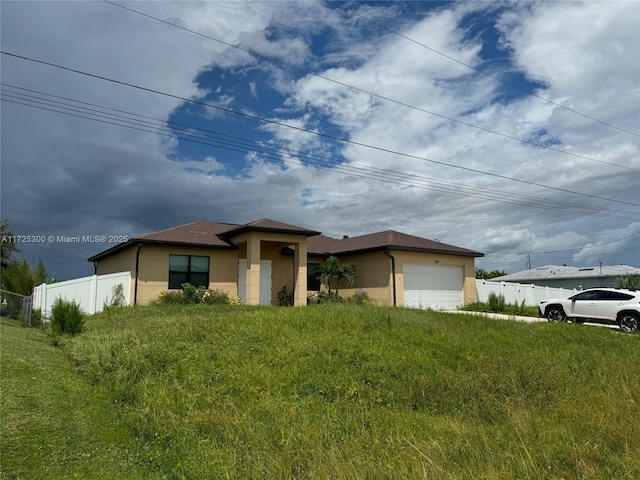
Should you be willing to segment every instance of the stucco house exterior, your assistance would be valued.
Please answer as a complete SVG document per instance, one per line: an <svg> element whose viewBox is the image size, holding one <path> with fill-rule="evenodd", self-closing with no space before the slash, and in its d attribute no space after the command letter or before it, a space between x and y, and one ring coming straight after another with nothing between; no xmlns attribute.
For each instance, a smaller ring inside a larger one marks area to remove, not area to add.
<svg viewBox="0 0 640 480"><path fill-rule="evenodd" d="M356 269L356 280L349 288L340 284L340 296L348 296L360 290L366 292L377 304L439 309L455 308L476 299L474 258L484 256L478 252L394 231L385 231L351 238L335 239L316 231L264 218L247 224L229 224L203 220L136 237L91 257L96 275L127 271L131 273L131 297L134 304L145 304L156 298L162 291L177 289L186 282L224 291L233 296L240 296L247 305L278 305L278 293L283 286L293 293L294 305L306 305L308 292L320 289L313 270L331 255L338 257L340 261L353 263Z"/></svg>
<svg viewBox="0 0 640 480"><path fill-rule="evenodd" d="M574 289L584 289L598 287L616 287L621 276L630 275L640 275L640 269L625 265L582 267L549 265L490 279L493 281L532 284L547 287L556 287Z"/></svg>

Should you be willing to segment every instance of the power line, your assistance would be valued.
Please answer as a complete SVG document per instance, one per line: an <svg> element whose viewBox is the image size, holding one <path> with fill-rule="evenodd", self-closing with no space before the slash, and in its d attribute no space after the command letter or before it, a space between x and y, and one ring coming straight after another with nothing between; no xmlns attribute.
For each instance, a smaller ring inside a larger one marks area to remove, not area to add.
<svg viewBox="0 0 640 480"><path fill-rule="evenodd" d="M640 250L640 246L638 247L633 247L603 251L599 251L596 253L581 252L572 254L569 252L572 250L567 250L566 255L546 257L542 259L539 258L537 261L552 262L558 262L575 255L582 257L590 255L609 255ZM502 256L521 257L528 255L532 256L536 255L541 256L542 252L534 253L517 253L505 254ZM494 252L483 252L485 255L484 259L491 257L502 255L502 254ZM503 263L522 263L522 259L519 260L507 261Z"/></svg>
<svg viewBox="0 0 640 480"><path fill-rule="evenodd" d="M536 203L508 199L507 197L536 198L486 189L481 189L451 182L433 181L426 177L379 169L357 164L351 164L347 166L324 160L312 160L306 159L314 167L347 174L355 177L376 180L388 183L404 185L461 196L480 198L499 202L579 214L624 219L630 218L615 211L608 212L592 207L568 204L551 200L537 199ZM199 140L197 136L178 134L154 124L141 124L129 121L127 117L115 118L109 116L92 114L64 107L54 106L65 110L34 105L34 101L29 99L11 100L19 97L4 93L2 100L7 102L103 123L174 138L200 144L242 153L247 153L255 151L267 159L273 159L297 166L297 162L282 156L282 152L276 152L254 145L244 146L240 143L226 141L216 142ZM291 151L302 157L313 157L317 155ZM101 120L100 116L107 119L116 121ZM130 125L141 125L144 129ZM544 202L558 205L545 205ZM187 127L192 129L201 130L194 127ZM71 113L75 111L83 114ZM460 192L462 188L466 193ZM254 141L246 140L245 143Z"/></svg>
<svg viewBox="0 0 640 480"><path fill-rule="evenodd" d="M526 260L522 258L512 260L496 259L492 260L492 257L496 255L495 253L490 253L482 252L485 253L485 257L475 260L480 263L499 263L500 266L511 265L526 265ZM606 256L615 255L640 250L640 247L632 247L632 248L612 250L601 252L597 252L597 254L580 253L577 257L578 259L586 257L589 255ZM543 262L548 265L553 264L566 263L573 258L574 255L567 255L559 257L557 256L538 259L538 262ZM514 257L527 255L523 253L513 254Z"/></svg>
<svg viewBox="0 0 640 480"><path fill-rule="evenodd" d="M358 13L351 9L340 7L345 11L366 21L392 33L404 39L466 67L474 71L524 93L531 96L570 112L609 127L635 136L640 137L640 134L625 129L598 119L553 101L527 89L520 87L516 85L459 60L440 51L422 43L403 34L378 22ZM338 5L335 0L326 0L330 3Z"/></svg>
<svg viewBox="0 0 640 480"><path fill-rule="evenodd" d="M178 99L182 101L215 109L261 122L267 123L333 140L374 150L423 161L475 173L556 191L621 204L633 206L640 206L640 204L593 195L537 183L471 168L400 152L382 147L375 146L320 132L290 125L274 120L216 105L172 94L130 83L75 69L57 64L4 51L0 51L0 53L23 60L41 64L86 76L144 91Z"/></svg>
<svg viewBox="0 0 640 480"><path fill-rule="evenodd" d="M507 255L528 255L526 254L536 255L558 253L583 250L589 248L593 248L601 246L607 245L631 238L638 237L640 235L636 234L632 234L615 240L587 246L568 249L548 251L538 252L492 252L482 251L486 254Z"/></svg>
<svg viewBox="0 0 640 480"><path fill-rule="evenodd" d="M49 111L165 136L169 136L192 142L244 153L255 151L270 159L296 164L296 161L287 160L287 155L294 155L299 157L318 168L325 168L359 177L422 188L446 193L535 207L562 211L566 213L574 213L612 218L629 218L624 213L615 210L609 211L581 205L482 188L472 187L458 183L438 181L426 177L357 164L344 165L326 160L323 156L282 148L267 147L260 142L174 122L170 122L134 113L37 91L3 83L2 100L13 103ZM7 90L6 86L18 90L18 92ZM63 100L62 102L51 98Z"/></svg>
<svg viewBox="0 0 640 480"><path fill-rule="evenodd" d="M216 42L231 48L246 52L255 57L260 58L278 64L305 74L313 76L373 97L424 113L451 121L459 124L526 144L591 161L625 169L640 171L640 169L623 165L596 159L532 141L524 139L454 118L419 107L345 83L335 79L303 69L280 60L260 53L252 49L239 46L185 27L177 24L108 0L102 0L106 3L173 27ZM640 136L632 132L627 132L633 135Z"/></svg>

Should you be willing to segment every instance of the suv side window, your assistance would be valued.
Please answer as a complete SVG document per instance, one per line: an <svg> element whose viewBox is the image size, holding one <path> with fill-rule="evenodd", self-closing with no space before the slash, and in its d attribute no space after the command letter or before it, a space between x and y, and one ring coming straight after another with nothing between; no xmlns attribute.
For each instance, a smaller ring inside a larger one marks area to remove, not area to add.
<svg viewBox="0 0 640 480"><path fill-rule="evenodd" d="M601 299L601 291L596 290L594 291L588 291L582 292L573 296L571 300L579 301L592 300L596 300Z"/></svg>
<svg viewBox="0 0 640 480"><path fill-rule="evenodd" d="M602 296L598 299L602 300L617 301L627 301L633 299L633 295L631 295L620 292L602 291Z"/></svg>

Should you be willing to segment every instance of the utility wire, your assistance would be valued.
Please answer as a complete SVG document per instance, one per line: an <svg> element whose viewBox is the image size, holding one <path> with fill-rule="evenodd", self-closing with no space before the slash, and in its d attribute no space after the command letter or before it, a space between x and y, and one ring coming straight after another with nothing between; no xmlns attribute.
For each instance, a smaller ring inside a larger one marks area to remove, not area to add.
<svg viewBox="0 0 640 480"><path fill-rule="evenodd" d="M239 46L185 27L177 24L134 9L109 0L102 0L106 3L159 22L219 43L228 47L243 51L255 57L295 70L304 74L313 76L373 97L424 113L451 121L459 124L523 143L579 158L591 161L626 169L640 171L640 169L596 159L532 141L524 139L454 118L419 107L359 88L329 77L306 70L272 57L260 53L252 49ZM626 132L639 137L640 135L632 132Z"/></svg>
<svg viewBox="0 0 640 480"><path fill-rule="evenodd" d="M103 113L109 113L101 111L104 110L122 113L130 116L117 115L113 118L118 118L126 120L136 119L135 117L152 120L158 123L147 122L153 127L161 126L165 124L172 124L172 128L181 127L190 131L196 130L234 139L242 140L246 143L254 146L260 146L261 142L256 141L233 136L182 124L174 122L166 122L163 120L137 114L123 110L115 109L91 103L36 91L3 83L3 87L9 87L14 89L37 94L37 95L26 94L5 89L1 91L2 95L2 100L53 112L60 113L101 122L103 121L98 118L104 116L100 115L94 115L94 118L78 115L74 115L70 112L83 110L77 110L77 108L82 108L90 115L94 112ZM576 251L604 246L627 239L637 237L638 233L610 241L591 245L569 249L537 252L526 252L531 255L540 255ZM19 99L29 102L45 105L49 102L54 106L59 108L78 107L74 108L68 108L69 112L60 111L51 108L44 108L36 105L9 100L7 98ZM517 256L525 255L525 252L494 252L490 251L484 253L488 255ZM344 173L354 176L365 178L372 178L372 177L360 175L357 171L349 170ZM629 251L638 249L638 247L629 249L610 251L600 253L607 254ZM187 138L174 134L169 134L173 137L188 141L194 141L193 139ZM375 180L386 181L390 183L402 183L397 181L376 177ZM433 190L431 188L420 185L401 182L408 185ZM42 96L65 100L67 103L45 98ZM305 154L293 150L285 149L289 152L312 156L314 155ZM390 172L380 169L375 169L387 175ZM136 129L152 133L161 134L160 133L149 130ZM445 191L444 193L455 194L460 194L460 192ZM506 264L518 264L522 261L518 260ZM250 152L245 148L238 150L244 153ZM131 128L129 125L123 124L119 126L127 128ZM315 168L323 168L323 165L315 164ZM97 107L93 108L82 107L82 105L87 105ZM332 163L332 167L327 167L333 170L336 163ZM462 193L461 196L476 196ZM467 188L463 185L457 185L458 187ZM109 122L103 122L117 125L117 123ZM207 143L196 141L196 143L208 144ZM417 177L412 175L407 175L407 177ZM166 128L166 132L172 131ZM269 152L258 152L263 154ZM551 262L554 260L550 259L547 261ZM499 198L494 200L502 201ZM25 98L20 98L21 94ZM292 163L297 165L297 161Z"/></svg>
<svg viewBox="0 0 640 480"><path fill-rule="evenodd" d="M640 204L593 195L537 183L471 168L400 152L385 148L371 145L328 134L291 125L278 121L200 101L122 81L49 62L28 57L4 51L0 51L4 55L28 61L45 65L63 70L144 91L177 99L182 101L215 109L261 122L267 123L337 141L378 151L458 169L478 174L487 175L493 177L561 192L615 203L628 205L636 207Z"/></svg>
<svg viewBox="0 0 640 480"><path fill-rule="evenodd" d="M563 256L559 256L547 257L536 260L539 262L544 262L548 265L562 263L566 263L569 256L565 255ZM601 256L618 254L640 250L640 247L634 247L623 249L606 251L597 253L598 256ZM500 266L511 265L522 265L522 258L515 260L505 260L501 258L492 261L499 262ZM490 261L490 256L497 255L494 253L489 253L477 261L484 262ZM513 254L513 256L533 255L537 255L534 253L522 253L518 254ZM584 257L590 254L580 254L579 257Z"/></svg>
<svg viewBox="0 0 640 480"><path fill-rule="evenodd" d="M356 163L345 164L327 160L325 156L279 147L270 147L260 142L174 122L170 122L134 113L15 86L3 83L2 100L8 102L137 130L175 138L242 153L256 152L264 157L289 164L298 165L298 158L317 168L329 169L362 178L366 178L453 194L527 206L585 215L602 216L609 218L635 219L630 212L605 209L496 190L469 186L464 184L431 179L426 177L394 170L378 168ZM7 86L19 91L7 90ZM84 105L94 106L98 108L89 108Z"/></svg>
<svg viewBox="0 0 640 480"><path fill-rule="evenodd" d="M368 178L465 196L470 196L520 205L554 209L568 213L605 216L609 218L627 218L623 212L535 197L484 188L473 187L463 184L432 179L427 177L354 163L344 164L327 160L325 156L279 147L268 147L261 142L175 122L171 122L118 109L114 109L96 104L3 83L2 99L8 102L91 120L132 128L152 133L171 136L179 139L245 153L255 151L270 159L296 164L296 160L286 159L290 155L301 158L317 168L332 169L363 178Z"/></svg>
<svg viewBox="0 0 640 480"><path fill-rule="evenodd" d="M586 215L625 219L632 218L619 211L609 211L592 207L488 189L441 181L435 181L426 177L351 163L346 165L328 161L322 156L281 148L268 148L258 142L172 122L171 128L164 128L165 122L159 119L152 119L160 123L153 123L103 111L45 99L32 95L17 94L4 90L2 94L2 100L7 102L94 121L123 127L247 154L254 151L267 159L271 159L298 166L298 161L287 156L292 153L308 162L311 166L357 177L430 190L459 196L474 197L506 203ZM99 108L115 111L142 118L153 118L106 107ZM529 199L533 201L523 201L518 198ZM92 105L87 102L77 102Z"/></svg>
<svg viewBox="0 0 640 480"><path fill-rule="evenodd" d="M489 252L483 251L483 253L493 254L500 255L524 255L528 254L535 255L543 254L560 253L573 251L577 251L589 248L595 248L601 246L607 245L631 238L640 236L637 234L633 234L628 236L622 237L618 239L606 242L595 244L588 246L559 250L547 251L531 253L533 252Z"/></svg>
<svg viewBox="0 0 640 480"><path fill-rule="evenodd" d="M606 122L555 102L536 93L516 85L459 60L407 36L395 30L365 16L351 9L342 7L339 3L334 0L327 0L328 3L335 4L345 11L383 29L392 33L406 40L468 68L487 77L497 81L526 94L570 112L601 124L628 134L640 137L640 134L625 129Z"/></svg>

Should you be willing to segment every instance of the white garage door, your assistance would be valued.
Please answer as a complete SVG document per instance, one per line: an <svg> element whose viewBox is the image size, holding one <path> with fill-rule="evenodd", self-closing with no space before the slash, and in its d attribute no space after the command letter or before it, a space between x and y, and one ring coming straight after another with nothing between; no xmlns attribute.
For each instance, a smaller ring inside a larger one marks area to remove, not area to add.
<svg viewBox="0 0 640 480"><path fill-rule="evenodd" d="M403 264L404 278L404 307L430 309L436 310L455 309L463 304L463 282L462 267L458 266L425 265L420 264Z"/></svg>

